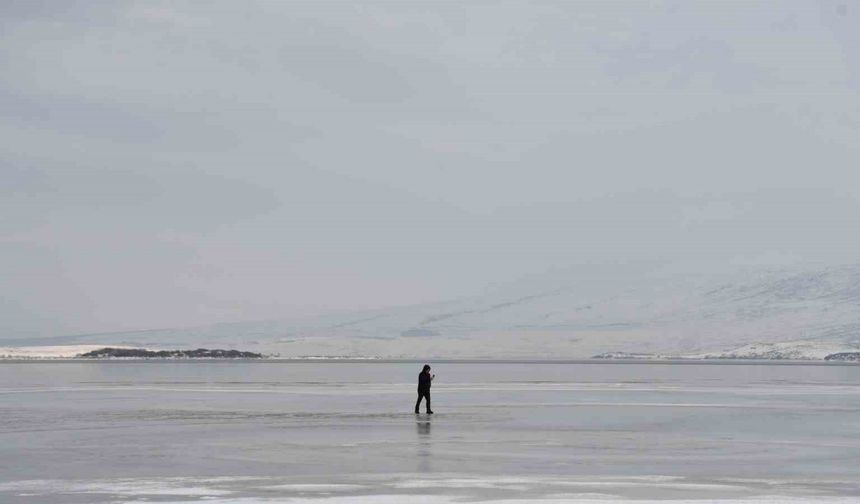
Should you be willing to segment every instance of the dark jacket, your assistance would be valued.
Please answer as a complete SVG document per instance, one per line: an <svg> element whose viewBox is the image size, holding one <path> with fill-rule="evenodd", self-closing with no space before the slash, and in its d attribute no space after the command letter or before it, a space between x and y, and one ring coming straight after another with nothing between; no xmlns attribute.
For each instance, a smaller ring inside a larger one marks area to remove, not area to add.
<svg viewBox="0 0 860 504"><path fill-rule="evenodd" d="M429 392L431 386L432 380L432 375L428 372L420 372L418 379L418 392Z"/></svg>

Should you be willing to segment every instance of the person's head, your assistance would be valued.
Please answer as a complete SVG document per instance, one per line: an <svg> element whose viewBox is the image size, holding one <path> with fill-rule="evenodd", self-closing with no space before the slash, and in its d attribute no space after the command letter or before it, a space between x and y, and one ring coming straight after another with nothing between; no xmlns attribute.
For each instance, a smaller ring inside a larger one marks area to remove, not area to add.
<svg viewBox="0 0 860 504"><path fill-rule="evenodd" d="M423 368L422 372L428 372L432 369L431 368L430 366L425 364Z"/></svg>

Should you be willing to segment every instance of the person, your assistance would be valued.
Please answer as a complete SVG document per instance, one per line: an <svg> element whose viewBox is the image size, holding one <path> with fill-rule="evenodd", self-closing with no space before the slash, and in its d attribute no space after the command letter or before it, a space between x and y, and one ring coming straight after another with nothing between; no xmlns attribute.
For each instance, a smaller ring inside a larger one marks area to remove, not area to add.
<svg viewBox="0 0 860 504"><path fill-rule="evenodd" d="M426 414L433 414L431 407L430 389L432 380L435 378L435 374L430 374L431 367L428 365L424 365L423 369L418 378L418 398L415 407L415 414L419 414L419 408L422 398L426 399Z"/></svg>

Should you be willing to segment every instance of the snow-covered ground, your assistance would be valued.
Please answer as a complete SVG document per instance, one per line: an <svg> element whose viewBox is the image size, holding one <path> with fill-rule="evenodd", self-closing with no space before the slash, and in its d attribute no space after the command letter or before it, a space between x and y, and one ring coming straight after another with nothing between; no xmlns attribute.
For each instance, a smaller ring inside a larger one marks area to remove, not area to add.
<svg viewBox="0 0 860 504"><path fill-rule="evenodd" d="M495 287L484 295L447 302L293 320L220 324L199 328L74 336L38 342L51 345L94 344L155 348L230 348L293 358L464 358L582 359L604 354L635 354L671 357L821 359L831 353L860 350L860 265L837 267L772 270L757 269L710 275L661 271L620 277L603 271L564 270Z"/></svg>
<svg viewBox="0 0 860 504"><path fill-rule="evenodd" d="M791 341L789 342L765 343L754 343L726 351L684 355L683 358L700 359L765 359L788 360L822 360L829 355L844 352L858 351L856 344L837 341Z"/></svg>
<svg viewBox="0 0 860 504"><path fill-rule="evenodd" d="M4 347L0 347L0 358L7 359L64 359L73 358L81 354L109 346L117 347L117 345L97 344L81 344L79 345L36 346Z"/></svg>

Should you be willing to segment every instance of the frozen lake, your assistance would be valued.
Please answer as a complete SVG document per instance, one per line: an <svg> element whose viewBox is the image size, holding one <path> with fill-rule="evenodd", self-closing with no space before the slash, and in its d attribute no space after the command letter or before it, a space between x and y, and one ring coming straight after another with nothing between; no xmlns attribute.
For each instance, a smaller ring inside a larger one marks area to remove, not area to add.
<svg viewBox="0 0 860 504"><path fill-rule="evenodd" d="M412 414L419 363L275 362L113 362L0 362L0 503L190 502L245 503L272 502L447 502L545 499L549 502L622 500L705 499L751 502L860 502L860 365L837 365L550 363L434 363L433 416Z"/></svg>

